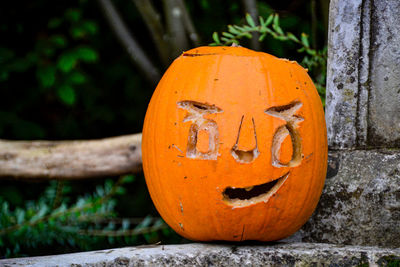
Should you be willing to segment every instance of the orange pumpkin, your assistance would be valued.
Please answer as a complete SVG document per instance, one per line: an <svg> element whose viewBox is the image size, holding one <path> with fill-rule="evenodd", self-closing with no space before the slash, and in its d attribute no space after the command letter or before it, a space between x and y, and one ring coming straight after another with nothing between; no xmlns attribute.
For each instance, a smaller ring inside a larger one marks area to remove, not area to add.
<svg viewBox="0 0 400 267"><path fill-rule="evenodd" d="M295 62L240 47L200 47L183 53L169 68L158 85L151 100L145 118L142 147L144 172L151 197L157 209L163 218L176 232L189 239L205 241L214 240L228 240L232 241L253 240L270 241L287 237L299 229L313 213L319 199L324 183L327 164L327 139L323 108L315 87L306 70Z"/></svg>

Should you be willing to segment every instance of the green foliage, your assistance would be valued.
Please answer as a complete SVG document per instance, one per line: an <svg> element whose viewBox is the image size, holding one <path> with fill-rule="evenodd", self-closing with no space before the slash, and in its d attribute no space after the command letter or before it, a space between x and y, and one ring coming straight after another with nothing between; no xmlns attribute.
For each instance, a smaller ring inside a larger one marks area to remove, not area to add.
<svg viewBox="0 0 400 267"><path fill-rule="evenodd" d="M97 23L91 20L83 19L80 9L69 9L65 10L63 18L51 18L47 24L49 35L39 40L34 49L25 57L18 57L9 49L0 47L0 81L7 81L11 73L16 72L25 72L31 69L35 69L39 90L49 91L53 91L64 105L71 106L75 104L77 100L77 89L88 80L85 73L82 69L81 63L95 63L98 59L98 52L92 47L84 44L87 37L96 35L98 31ZM64 34L63 27L69 28L68 34ZM70 75L71 71L75 74Z"/></svg>
<svg viewBox="0 0 400 267"><path fill-rule="evenodd" d="M57 91L58 95L63 102L68 105L72 105L75 103L76 99L75 91L74 91L73 87L70 86L66 84L64 84L60 86Z"/></svg>
<svg viewBox="0 0 400 267"><path fill-rule="evenodd" d="M301 62L302 65L309 70L316 86L317 90L320 94L323 105L325 105L326 77L327 47L319 51L310 47L307 33L302 33L300 37L296 37L292 32L284 32L280 26L279 14L271 14L265 19L260 16L257 26L256 23L248 13L245 17L247 24L239 26L240 25L228 25L228 32L222 32L221 37L216 31L212 35L214 42L209 45L229 45L234 44L239 45L241 39L245 37L249 39L253 38L253 33L259 33L260 35L258 40L261 42L268 36L270 36L274 39L284 42L291 42L297 44L299 47L297 52L305 54Z"/></svg>
<svg viewBox="0 0 400 267"><path fill-rule="evenodd" d="M122 176L115 184L112 180L107 180L103 186L98 185L93 193L71 199L69 194L72 188L63 182L52 181L39 199L32 201L27 201L24 206L12 208L6 200L0 197L0 253L6 257L23 255L26 251L42 246L48 246L56 244L63 246L87 250L95 248L97 243L105 241L111 245L122 240L128 244L136 240L139 235L150 241L158 240L157 232L161 230L168 230L166 225L161 219L148 216L142 219L117 218L115 210L116 201L115 196L125 194L125 185L134 181L133 176Z"/></svg>
<svg viewBox="0 0 400 267"><path fill-rule="evenodd" d="M11 139L90 139L132 133L141 131L144 116L148 102L154 89L151 85L147 84L141 74L132 63L107 23L101 11L92 1L82 0L61 0L50 2L36 1L30 2L29 8L22 9L17 1L8 2L0 11L0 34L5 37L0 44L0 138ZM123 19L132 20L129 24L134 25L142 20L131 2L130 8L122 9L127 11ZM140 43L147 49L146 54L152 54L151 38L141 38ZM146 27L141 26L131 30L138 31L139 36L146 36Z"/></svg>

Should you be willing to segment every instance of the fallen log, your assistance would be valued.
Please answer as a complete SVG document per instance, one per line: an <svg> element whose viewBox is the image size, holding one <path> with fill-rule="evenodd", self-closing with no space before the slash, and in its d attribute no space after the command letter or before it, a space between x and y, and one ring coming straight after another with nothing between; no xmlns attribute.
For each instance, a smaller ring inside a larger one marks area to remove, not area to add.
<svg viewBox="0 0 400 267"><path fill-rule="evenodd" d="M0 140L0 177L6 177L22 179L84 179L89 178L120 175L137 172L141 170L141 141L142 133L95 140L57 141L20 141Z"/></svg>

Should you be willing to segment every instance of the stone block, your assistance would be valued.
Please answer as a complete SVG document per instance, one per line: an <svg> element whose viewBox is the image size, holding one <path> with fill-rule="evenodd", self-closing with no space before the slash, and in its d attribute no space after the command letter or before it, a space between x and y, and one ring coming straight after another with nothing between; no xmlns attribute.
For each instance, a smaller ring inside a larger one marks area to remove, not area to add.
<svg viewBox="0 0 400 267"><path fill-rule="evenodd" d="M355 150L353 151L329 151L327 180L319 203L316 210L311 218L296 236L307 242L323 242L340 244L367 245L387 247L400 247L400 150Z"/></svg>
<svg viewBox="0 0 400 267"><path fill-rule="evenodd" d="M400 15L400 2L396 0L332 0L330 4L330 18L328 43L327 96L326 116L328 129L328 137L330 148L396 147L400 147L400 67Z"/></svg>
<svg viewBox="0 0 400 267"><path fill-rule="evenodd" d="M395 147L400 147L400 26L400 1L396 0L372 1L370 35L370 66L368 114L368 145L372 146Z"/></svg>

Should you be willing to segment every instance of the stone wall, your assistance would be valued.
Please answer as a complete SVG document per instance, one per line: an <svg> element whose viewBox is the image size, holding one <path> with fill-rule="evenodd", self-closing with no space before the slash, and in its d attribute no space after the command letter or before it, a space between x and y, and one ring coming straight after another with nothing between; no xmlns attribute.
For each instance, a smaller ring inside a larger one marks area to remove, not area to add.
<svg viewBox="0 0 400 267"><path fill-rule="evenodd" d="M330 16L328 50L329 51L327 89L327 101L326 116L328 128L328 137L330 148L335 149L348 148L352 149L393 148L400 148L400 29L400 1L396 0L332 0L330 6Z"/></svg>
<svg viewBox="0 0 400 267"><path fill-rule="evenodd" d="M341 244L374 245L389 247L400 247L400 0L331 0L328 46L328 67L326 113L328 132L329 155L327 179L321 200L312 218L301 230L300 235L303 241L316 242L325 242Z"/></svg>

